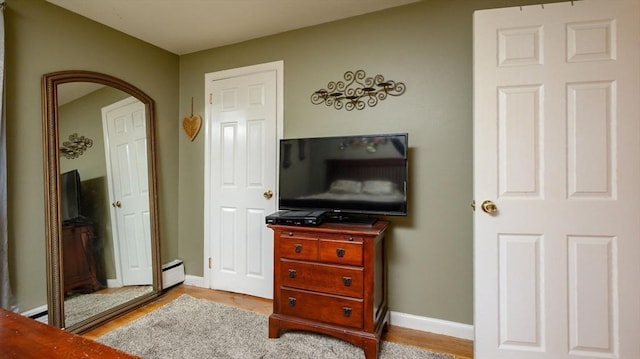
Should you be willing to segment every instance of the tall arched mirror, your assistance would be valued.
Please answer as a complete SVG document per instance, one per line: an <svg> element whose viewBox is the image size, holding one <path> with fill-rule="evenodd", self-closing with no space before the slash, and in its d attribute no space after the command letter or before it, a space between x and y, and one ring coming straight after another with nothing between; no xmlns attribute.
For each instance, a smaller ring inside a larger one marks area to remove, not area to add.
<svg viewBox="0 0 640 359"><path fill-rule="evenodd" d="M62 71L43 75L44 133L44 152L46 176L47 252L49 324L76 332L84 331L157 297L161 290L161 278L155 159L154 104L151 98L131 84L108 75L85 71Z"/></svg>

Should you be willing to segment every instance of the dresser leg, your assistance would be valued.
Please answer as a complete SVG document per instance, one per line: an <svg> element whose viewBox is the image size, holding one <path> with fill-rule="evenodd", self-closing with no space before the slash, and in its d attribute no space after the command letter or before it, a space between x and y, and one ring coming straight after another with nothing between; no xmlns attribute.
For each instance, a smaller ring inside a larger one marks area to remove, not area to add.
<svg viewBox="0 0 640 359"><path fill-rule="evenodd" d="M380 341L375 339L367 340L363 348L365 356L366 359L378 359L380 345Z"/></svg>
<svg viewBox="0 0 640 359"><path fill-rule="evenodd" d="M280 336L280 322L279 320L272 317L269 317L269 338L279 338Z"/></svg>

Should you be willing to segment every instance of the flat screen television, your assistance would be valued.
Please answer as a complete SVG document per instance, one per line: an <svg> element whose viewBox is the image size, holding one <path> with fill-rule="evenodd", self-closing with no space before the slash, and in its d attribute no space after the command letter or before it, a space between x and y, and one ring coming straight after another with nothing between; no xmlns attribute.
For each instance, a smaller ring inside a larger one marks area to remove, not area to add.
<svg viewBox="0 0 640 359"><path fill-rule="evenodd" d="M81 182L79 172L76 170L72 170L61 174L60 181L61 195L60 202L62 224L78 221L83 218L81 204Z"/></svg>
<svg viewBox="0 0 640 359"><path fill-rule="evenodd" d="M280 161L278 202L280 210L326 210L331 217L345 217L348 222L350 217L357 218L383 215L392 216L407 216L408 142L408 133L394 134L364 135L285 139L280 141Z"/></svg>

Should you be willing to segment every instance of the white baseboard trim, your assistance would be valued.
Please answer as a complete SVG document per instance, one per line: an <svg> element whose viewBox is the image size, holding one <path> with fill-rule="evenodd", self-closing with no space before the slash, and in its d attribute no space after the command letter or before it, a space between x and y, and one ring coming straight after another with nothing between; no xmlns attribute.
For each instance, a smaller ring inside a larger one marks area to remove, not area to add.
<svg viewBox="0 0 640 359"><path fill-rule="evenodd" d="M29 310L22 312L21 311L21 315L29 317L33 316L37 316L43 313L47 312L47 310L48 306L45 304Z"/></svg>
<svg viewBox="0 0 640 359"><path fill-rule="evenodd" d="M208 287L204 278L205 277L189 275L185 275L185 279L184 284L186 285L198 287L203 288L208 288Z"/></svg>
<svg viewBox="0 0 640 359"><path fill-rule="evenodd" d="M443 320L419 316L398 312L390 311L390 325L439 334L470 340L474 340L474 330L473 325L466 324ZM185 279L184 284L191 286L203 288L209 288L204 278L200 276L185 275Z"/></svg>
<svg viewBox="0 0 640 359"><path fill-rule="evenodd" d="M474 329L473 325L425 317L409 314L391 311L390 314L390 325L398 326L432 333L445 335L463 339L472 340L474 339Z"/></svg>
<svg viewBox="0 0 640 359"><path fill-rule="evenodd" d="M48 306L46 305L41 305L41 306L19 313L22 315L41 322L46 323L48 322Z"/></svg>
<svg viewBox="0 0 640 359"><path fill-rule="evenodd" d="M121 280L117 279L107 279L107 288L119 288L123 287L123 284Z"/></svg>

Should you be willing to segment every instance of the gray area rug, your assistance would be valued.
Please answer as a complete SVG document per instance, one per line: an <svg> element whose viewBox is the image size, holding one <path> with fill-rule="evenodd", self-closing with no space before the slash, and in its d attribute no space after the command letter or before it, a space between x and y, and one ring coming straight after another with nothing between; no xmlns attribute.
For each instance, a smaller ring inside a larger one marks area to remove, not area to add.
<svg viewBox="0 0 640 359"><path fill-rule="evenodd" d="M65 299L65 326L68 327L79 322L116 306L127 302L137 297L151 292L152 286L133 286L131 287L126 287L116 292L101 294L96 293L86 294L79 294L69 298Z"/></svg>
<svg viewBox="0 0 640 359"><path fill-rule="evenodd" d="M364 359L363 350L344 341L327 336L304 332L287 332L277 339L268 339L268 316L227 306L207 300L194 298L185 294L175 300L144 316L97 339L105 344L148 359L185 359L190 358L247 359ZM383 341L380 359L453 359L451 355L430 352L417 348Z"/></svg>

